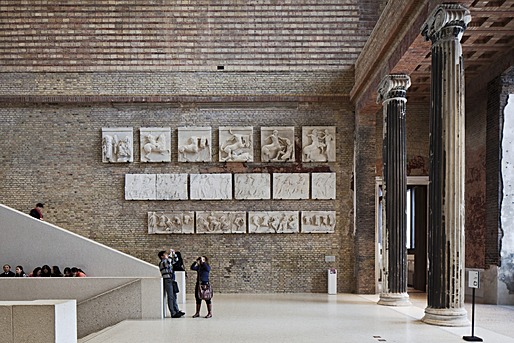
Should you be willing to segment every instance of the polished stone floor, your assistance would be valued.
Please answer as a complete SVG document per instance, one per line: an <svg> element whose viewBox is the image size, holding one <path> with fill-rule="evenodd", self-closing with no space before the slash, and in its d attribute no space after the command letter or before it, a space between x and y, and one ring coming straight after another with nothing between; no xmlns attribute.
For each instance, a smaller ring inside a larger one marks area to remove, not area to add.
<svg viewBox="0 0 514 343"><path fill-rule="evenodd" d="M123 342L127 343L156 342L179 342L183 343L196 342L216 343L271 342L357 342L406 342L410 343L433 342L465 342L461 337L471 335L471 327L448 328L429 325L420 322L426 303L426 295L422 293L414 293L410 295L413 305L408 307L389 307L377 305L378 296L346 294L333 295L321 294L215 294L213 301L213 319L190 318L194 311L194 300L188 298L185 308L187 314L185 318L144 321L125 321L102 331L79 340L80 343L106 343ZM478 305L476 309L475 336L482 337L485 343L514 343L514 306ZM471 316L471 304L466 304L469 318ZM201 314L206 315L205 303Z"/></svg>

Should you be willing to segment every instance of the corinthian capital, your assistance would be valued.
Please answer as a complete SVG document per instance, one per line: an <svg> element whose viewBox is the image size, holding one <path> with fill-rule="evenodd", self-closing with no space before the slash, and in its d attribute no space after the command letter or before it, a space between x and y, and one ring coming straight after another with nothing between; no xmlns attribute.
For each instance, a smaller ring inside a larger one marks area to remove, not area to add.
<svg viewBox="0 0 514 343"><path fill-rule="evenodd" d="M459 4L441 4L434 9L425 22L422 27L422 34L426 40L433 40L434 36L444 28L452 26L461 28L460 32L464 31L471 20L470 10Z"/></svg>
<svg viewBox="0 0 514 343"><path fill-rule="evenodd" d="M405 99L406 91L411 85L411 81L409 76L405 74L391 74L385 76L379 84L378 89L377 103L383 102L390 99L395 98L400 98Z"/></svg>

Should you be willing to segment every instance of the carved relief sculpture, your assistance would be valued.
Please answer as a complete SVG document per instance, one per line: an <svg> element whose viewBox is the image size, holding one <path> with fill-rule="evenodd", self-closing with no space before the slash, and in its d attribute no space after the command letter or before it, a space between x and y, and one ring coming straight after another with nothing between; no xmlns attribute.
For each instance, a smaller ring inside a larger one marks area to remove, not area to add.
<svg viewBox="0 0 514 343"><path fill-rule="evenodd" d="M200 234L207 233L219 234L222 233L246 233L246 212L215 211L196 211L196 233Z"/></svg>
<svg viewBox="0 0 514 343"><path fill-rule="evenodd" d="M194 234L194 214L193 210L188 212L148 212L148 234Z"/></svg>
<svg viewBox="0 0 514 343"><path fill-rule="evenodd" d="M232 199L232 174L227 173L225 174L190 174L190 196L191 200L228 200Z"/></svg>
<svg viewBox="0 0 514 343"><path fill-rule="evenodd" d="M302 225L301 230L302 233L334 233L335 229L336 221L336 211L301 211L301 221Z"/></svg>
<svg viewBox="0 0 514 343"><path fill-rule="evenodd" d="M141 162L171 162L171 128L140 128L140 132Z"/></svg>
<svg viewBox="0 0 514 343"><path fill-rule="evenodd" d="M211 127L178 127L178 162L209 162L212 160L211 153Z"/></svg>
<svg viewBox="0 0 514 343"><path fill-rule="evenodd" d="M317 127L302 127L302 162L336 162L336 128L333 126L321 126Z"/></svg>
<svg viewBox="0 0 514 343"><path fill-rule="evenodd" d="M295 158L295 151L294 147L295 143L294 136L294 127L261 127L261 162L294 162Z"/></svg>
<svg viewBox="0 0 514 343"><path fill-rule="evenodd" d="M156 174L125 174L125 200L156 200Z"/></svg>
<svg viewBox="0 0 514 343"><path fill-rule="evenodd" d="M312 173L311 177L312 177L311 187L312 191L312 199L336 199L336 173Z"/></svg>
<svg viewBox="0 0 514 343"><path fill-rule="evenodd" d="M247 173L245 174L234 174L234 189L235 193L234 195L235 199L255 200L266 199L271 199L271 174L265 173Z"/></svg>
<svg viewBox="0 0 514 343"><path fill-rule="evenodd" d="M120 163L133 162L133 128L102 128L102 162L107 163Z"/></svg>
<svg viewBox="0 0 514 343"><path fill-rule="evenodd" d="M156 174L156 200L188 200L188 174Z"/></svg>
<svg viewBox="0 0 514 343"><path fill-rule="evenodd" d="M269 211L267 212L248 212L249 228L249 233L299 233L298 216L298 212L294 211Z"/></svg>
<svg viewBox="0 0 514 343"><path fill-rule="evenodd" d="M309 199L309 173L273 173L273 199Z"/></svg>
<svg viewBox="0 0 514 343"><path fill-rule="evenodd" d="M253 127L219 127L219 162L253 162Z"/></svg>

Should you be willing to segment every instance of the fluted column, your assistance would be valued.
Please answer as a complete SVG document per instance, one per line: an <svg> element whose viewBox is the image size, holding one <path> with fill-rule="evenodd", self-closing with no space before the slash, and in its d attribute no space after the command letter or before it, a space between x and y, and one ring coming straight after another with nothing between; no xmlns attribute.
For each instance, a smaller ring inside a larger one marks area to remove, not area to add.
<svg viewBox="0 0 514 343"><path fill-rule="evenodd" d="M430 131L429 214L428 243L428 304L423 321L430 324L446 326L463 326L469 324L464 306L464 280L465 262L464 221L465 151L464 70L460 40L464 31L471 19L469 10L458 4L443 4L436 7L423 26L422 31L423 36L432 43Z"/></svg>
<svg viewBox="0 0 514 343"><path fill-rule="evenodd" d="M392 306L406 306L411 305L407 291L407 260L406 237L406 199L407 193L406 170L406 122L405 118L406 108L406 91L410 86L410 77L402 74L394 74L385 76L379 85L377 102L382 102L383 108L383 184L382 188L383 198L382 214L383 218L383 267L382 290L378 304Z"/></svg>

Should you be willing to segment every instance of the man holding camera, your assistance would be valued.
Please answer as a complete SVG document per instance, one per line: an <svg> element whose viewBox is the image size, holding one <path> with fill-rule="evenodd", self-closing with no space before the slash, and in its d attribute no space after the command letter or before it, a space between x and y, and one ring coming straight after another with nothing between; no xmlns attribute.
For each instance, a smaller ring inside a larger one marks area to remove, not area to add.
<svg viewBox="0 0 514 343"><path fill-rule="evenodd" d="M164 285L164 289L167 297L168 305L172 318L179 318L185 315L185 313L179 310L176 297L176 292L174 289L173 284L175 281L175 275L173 269L173 264L177 259L174 249L170 249L169 255L166 251L160 251L157 256L160 258L159 267L163 280Z"/></svg>

